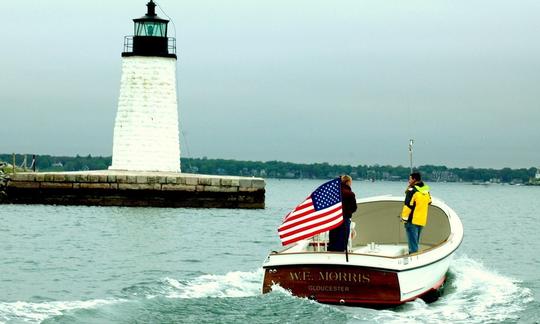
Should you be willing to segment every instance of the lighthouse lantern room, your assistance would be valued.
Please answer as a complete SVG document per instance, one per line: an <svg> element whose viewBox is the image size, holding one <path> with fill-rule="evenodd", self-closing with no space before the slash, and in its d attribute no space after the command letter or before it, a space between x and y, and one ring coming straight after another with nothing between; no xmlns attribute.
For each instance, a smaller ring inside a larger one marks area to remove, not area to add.
<svg viewBox="0 0 540 324"><path fill-rule="evenodd" d="M176 58L175 49L175 39L171 37L167 37L167 31L169 20L163 19L156 15L155 10L155 3L151 0L147 5L147 13L142 17L134 19L134 32L133 36L125 36L125 50L122 56L131 56L135 55L148 56L158 55L156 56L172 57Z"/></svg>

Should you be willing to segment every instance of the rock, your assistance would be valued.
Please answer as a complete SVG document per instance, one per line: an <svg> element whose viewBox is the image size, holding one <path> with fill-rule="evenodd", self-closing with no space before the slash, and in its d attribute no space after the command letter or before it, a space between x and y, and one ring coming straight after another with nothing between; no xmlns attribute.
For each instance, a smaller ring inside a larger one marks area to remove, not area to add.
<svg viewBox="0 0 540 324"><path fill-rule="evenodd" d="M0 169L0 201L3 201L7 199L7 195L5 192L6 187L9 179L7 175L2 171Z"/></svg>

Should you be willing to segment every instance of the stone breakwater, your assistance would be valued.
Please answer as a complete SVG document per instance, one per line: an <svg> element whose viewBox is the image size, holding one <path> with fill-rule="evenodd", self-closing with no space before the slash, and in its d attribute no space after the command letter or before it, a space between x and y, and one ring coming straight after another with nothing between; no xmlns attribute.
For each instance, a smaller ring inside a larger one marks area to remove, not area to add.
<svg viewBox="0 0 540 324"><path fill-rule="evenodd" d="M6 175L1 171L0 172L0 202L4 201L7 197L6 193L5 192L8 180L9 180L8 176Z"/></svg>
<svg viewBox="0 0 540 324"><path fill-rule="evenodd" d="M5 186L6 196L2 203L37 204L75 205L162 207L233 208L264 208L265 190L265 181L261 178L188 174L172 172L150 172L103 170L101 171L34 173L18 173L11 175Z"/></svg>

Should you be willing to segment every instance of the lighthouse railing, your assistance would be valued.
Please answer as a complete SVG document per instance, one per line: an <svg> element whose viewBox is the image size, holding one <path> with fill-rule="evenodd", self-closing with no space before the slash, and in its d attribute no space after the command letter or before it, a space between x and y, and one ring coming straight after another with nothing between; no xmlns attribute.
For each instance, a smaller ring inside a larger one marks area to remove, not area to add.
<svg viewBox="0 0 540 324"><path fill-rule="evenodd" d="M169 54L176 54L176 39L173 37L168 37L168 50Z"/></svg>
<svg viewBox="0 0 540 324"><path fill-rule="evenodd" d="M124 39L124 51L125 53L129 53L133 52L133 37L135 36L125 36ZM167 40L167 49L169 54L176 54L176 39L173 37L168 37Z"/></svg>
<svg viewBox="0 0 540 324"><path fill-rule="evenodd" d="M124 52L132 52L133 50L133 36L125 36L124 39Z"/></svg>

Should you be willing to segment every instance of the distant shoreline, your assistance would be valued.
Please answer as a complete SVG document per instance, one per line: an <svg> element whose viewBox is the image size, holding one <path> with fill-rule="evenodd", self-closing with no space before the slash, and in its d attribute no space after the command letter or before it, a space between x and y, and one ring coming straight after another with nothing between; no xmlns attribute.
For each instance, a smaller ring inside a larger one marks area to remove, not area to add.
<svg viewBox="0 0 540 324"><path fill-rule="evenodd" d="M278 161L247 161L227 159L212 159L205 157L201 158L181 158L181 166L182 172L204 174L243 176L253 176L267 178L292 179L329 179L341 174L350 174L354 179L376 181L382 180L391 181L406 181L410 171L409 167L384 165L341 165L325 163L316 163L306 164ZM507 168L498 169L482 168L449 168L445 166L424 165L414 168L420 171L426 181L435 182L470 182L474 184L504 183L522 185L539 184L535 177L537 171L536 167L515 169ZM112 156L66 156L36 155L36 171L67 171L106 170L111 164ZM31 167L32 159L32 154L15 154L15 164L22 169ZM0 161L12 164L13 154L0 154Z"/></svg>

